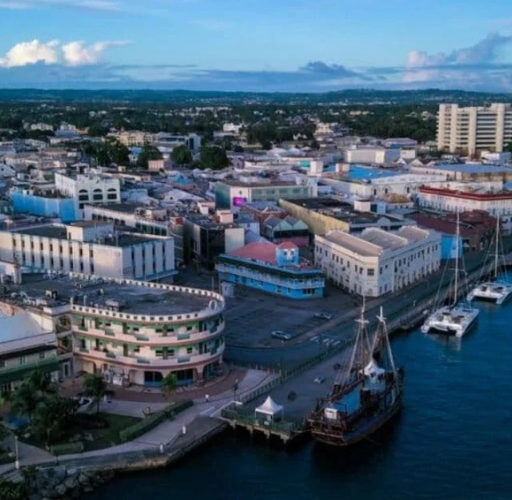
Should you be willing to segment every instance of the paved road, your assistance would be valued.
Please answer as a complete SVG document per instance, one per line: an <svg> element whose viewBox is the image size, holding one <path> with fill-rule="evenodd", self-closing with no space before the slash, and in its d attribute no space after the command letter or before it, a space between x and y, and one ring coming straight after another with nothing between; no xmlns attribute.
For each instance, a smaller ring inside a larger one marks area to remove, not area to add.
<svg viewBox="0 0 512 500"><path fill-rule="evenodd" d="M354 306L354 299L352 296L346 307L340 308L342 312L332 321L323 324L305 322L304 327L297 339L289 343L279 342L263 347L253 346L249 348L233 343L234 333L227 337L227 346L225 358L230 362L237 364L279 368L290 368L317 355L324 350L346 343L353 337L355 330L354 320L359 314L358 308ZM452 266L450 264L431 276L426 280L415 284L401 291L368 301L366 305L366 315L370 323L369 328L376 328L376 317L382 304L388 322L396 319L426 299L437 295L441 283L447 288L453 278ZM296 301L289 304L289 308L282 304L279 309L279 316L272 316L272 324L267 323L267 316L256 313L258 320L268 330L278 329L285 330L289 316L301 318ZM478 270L487 259L487 252L472 252L464 255L465 269L469 274ZM312 311L307 309L308 305L300 304L303 314L307 313L311 317ZM508 252L512 247L512 238L508 238L504 243ZM230 327L234 330L247 327L236 324Z"/></svg>

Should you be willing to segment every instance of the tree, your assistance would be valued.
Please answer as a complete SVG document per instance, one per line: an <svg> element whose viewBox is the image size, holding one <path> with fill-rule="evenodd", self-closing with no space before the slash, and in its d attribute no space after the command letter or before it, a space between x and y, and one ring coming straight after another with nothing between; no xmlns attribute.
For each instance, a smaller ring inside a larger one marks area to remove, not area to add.
<svg viewBox="0 0 512 500"><path fill-rule="evenodd" d="M158 160L163 158L162 154L156 147L149 144L145 144L137 159L137 166L143 168L148 168L148 162L151 160Z"/></svg>
<svg viewBox="0 0 512 500"><path fill-rule="evenodd" d="M95 400L96 404L96 412L99 413L99 405L101 400L105 395L107 391L107 383L102 375L98 374L87 374L84 380L83 389L84 395L91 397Z"/></svg>
<svg viewBox="0 0 512 500"><path fill-rule="evenodd" d="M177 387L177 378L175 374L173 373L169 373L164 377L162 386L165 394L169 399L175 391Z"/></svg>
<svg viewBox="0 0 512 500"><path fill-rule="evenodd" d="M30 423L39 404L48 396L55 394L57 390L50 377L46 372L35 371L26 379L19 386L12 395L12 410L17 414L23 416L28 416Z"/></svg>
<svg viewBox="0 0 512 500"><path fill-rule="evenodd" d="M171 157L172 161L179 165L188 165L192 163L192 155L190 151L186 145L181 145L176 147L172 149Z"/></svg>
<svg viewBox="0 0 512 500"><path fill-rule="evenodd" d="M110 163L114 163L117 165L128 165L130 162L130 150L123 144L116 140L108 140L107 143L107 152L110 159Z"/></svg>
<svg viewBox="0 0 512 500"><path fill-rule="evenodd" d="M75 414L80 402L76 400L68 399L57 395L47 397L44 401L39 403L34 414L30 428L34 435L48 447L53 442L58 441L64 431L71 416Z"/></svg>
<svg viewBox="0 0 512 500"><path fill-rule="evenodd" d="M201 149L200 160L203 168L210 168L213 170L219 170L227 167L230 163L225 150L218 146L212 146L208 147L204 147Z"/></svg>

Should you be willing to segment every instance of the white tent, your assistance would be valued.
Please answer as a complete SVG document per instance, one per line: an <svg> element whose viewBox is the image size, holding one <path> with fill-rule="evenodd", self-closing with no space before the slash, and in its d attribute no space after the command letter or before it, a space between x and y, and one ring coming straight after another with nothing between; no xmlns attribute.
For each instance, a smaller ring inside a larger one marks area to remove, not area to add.
<svg viewBox="0 0 512 500"><path fill-rule="evenodd" d="M272 421L279 418L282 418L283 414L283 406L280 405L274 402L270 396L268 396L264 403L255 409L255 415L256 417L260 416L264 416L266 420L270 420Z"/></svg>

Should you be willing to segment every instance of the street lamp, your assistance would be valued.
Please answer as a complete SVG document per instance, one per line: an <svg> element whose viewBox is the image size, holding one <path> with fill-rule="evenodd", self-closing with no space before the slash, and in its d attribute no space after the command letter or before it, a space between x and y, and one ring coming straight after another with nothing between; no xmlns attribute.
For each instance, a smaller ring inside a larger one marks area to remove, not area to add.
<svg viewBox="0 0 512 500"><path fill-rule="evenodd" d="M238 386L238 379L235 379L235 382L233 386L234 397L234 401L236 405L236 401Z"/></svg>
<svg viewBox="0 0 512 500"><path fill-rule="evenodd" d="M16 435L14 436L15 442L15 467L18 471L20 467L19 455L18 442L18 436Z"/></svg>

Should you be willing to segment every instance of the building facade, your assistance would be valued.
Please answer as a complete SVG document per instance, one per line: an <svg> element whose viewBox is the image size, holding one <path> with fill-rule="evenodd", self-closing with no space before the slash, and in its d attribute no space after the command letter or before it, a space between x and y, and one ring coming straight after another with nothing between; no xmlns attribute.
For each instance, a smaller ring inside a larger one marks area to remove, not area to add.
<svg viewBox="0 0 512 500"><path fill-rule="evenodd" d="M325 281L322 271L300 260L298 246L290 242L284 242L278 245L265 242L255 242L247 245L233 252L219 256L215 266L221 282L226 282L293 299L305 299L322 297L324 293Z"/></svg>
<svg viewBox="0 0 512 500"><path fill-rule="evenodd" d="M73 339L73 350L76 370L103 374L110 382L120 385L133 384L152 387L160 387L165 376L171 373L175 375L179 385L200 384L218 375L222 368L222 359L225 345L223 336L225 303L223 296L210 291L153 283L118 280L101 285L101 294L92 293L89 300L82 299L71 304Z"/></svg>
<svg viewBox="0 0 512 500"><path fill-rule="evenodd" d="M438 115L437 143L438 149L454 153L461 152L470 155L474 155L479 151L488 150L501 153L512 140L512 109L510 104L496 103L488 107L460 107L456 104L440 104Z"/></svg>
<svg viewBox="0 0 512 500"><path fill-rule="evenodd" d="M174 243L172 238L121 233L117 233L111 222L81 221L70 225L50 224L19 228L9 231L0 231L0 260L16 263L25 268L35 272L76 272L114 278L128 278L152 280L175 275Z"/></svg>
<svg viewBox="0 0 512 500"><path fill-rule="evenodd" d="M273 182L249 183L225 180L216 183L215 188L215 195L216 207L222 209L228 209L236 212L239 211L241 206L248 202L276 202L283 198L299 198L308 197L312 195L313 186L291 182Z"/></svg>
<svg viewBox="0 0 512 500"><path fill-rule="evenodd" d="M441 258L441 237L438 233L414 227L404 227L394 234L377 228L366 229L357 236L338 230L331 231L324 235L315 237L315 262L324 272L327 278L336 285L354 294L369 297L375 297L402 289L438 270Z"/></svg>

